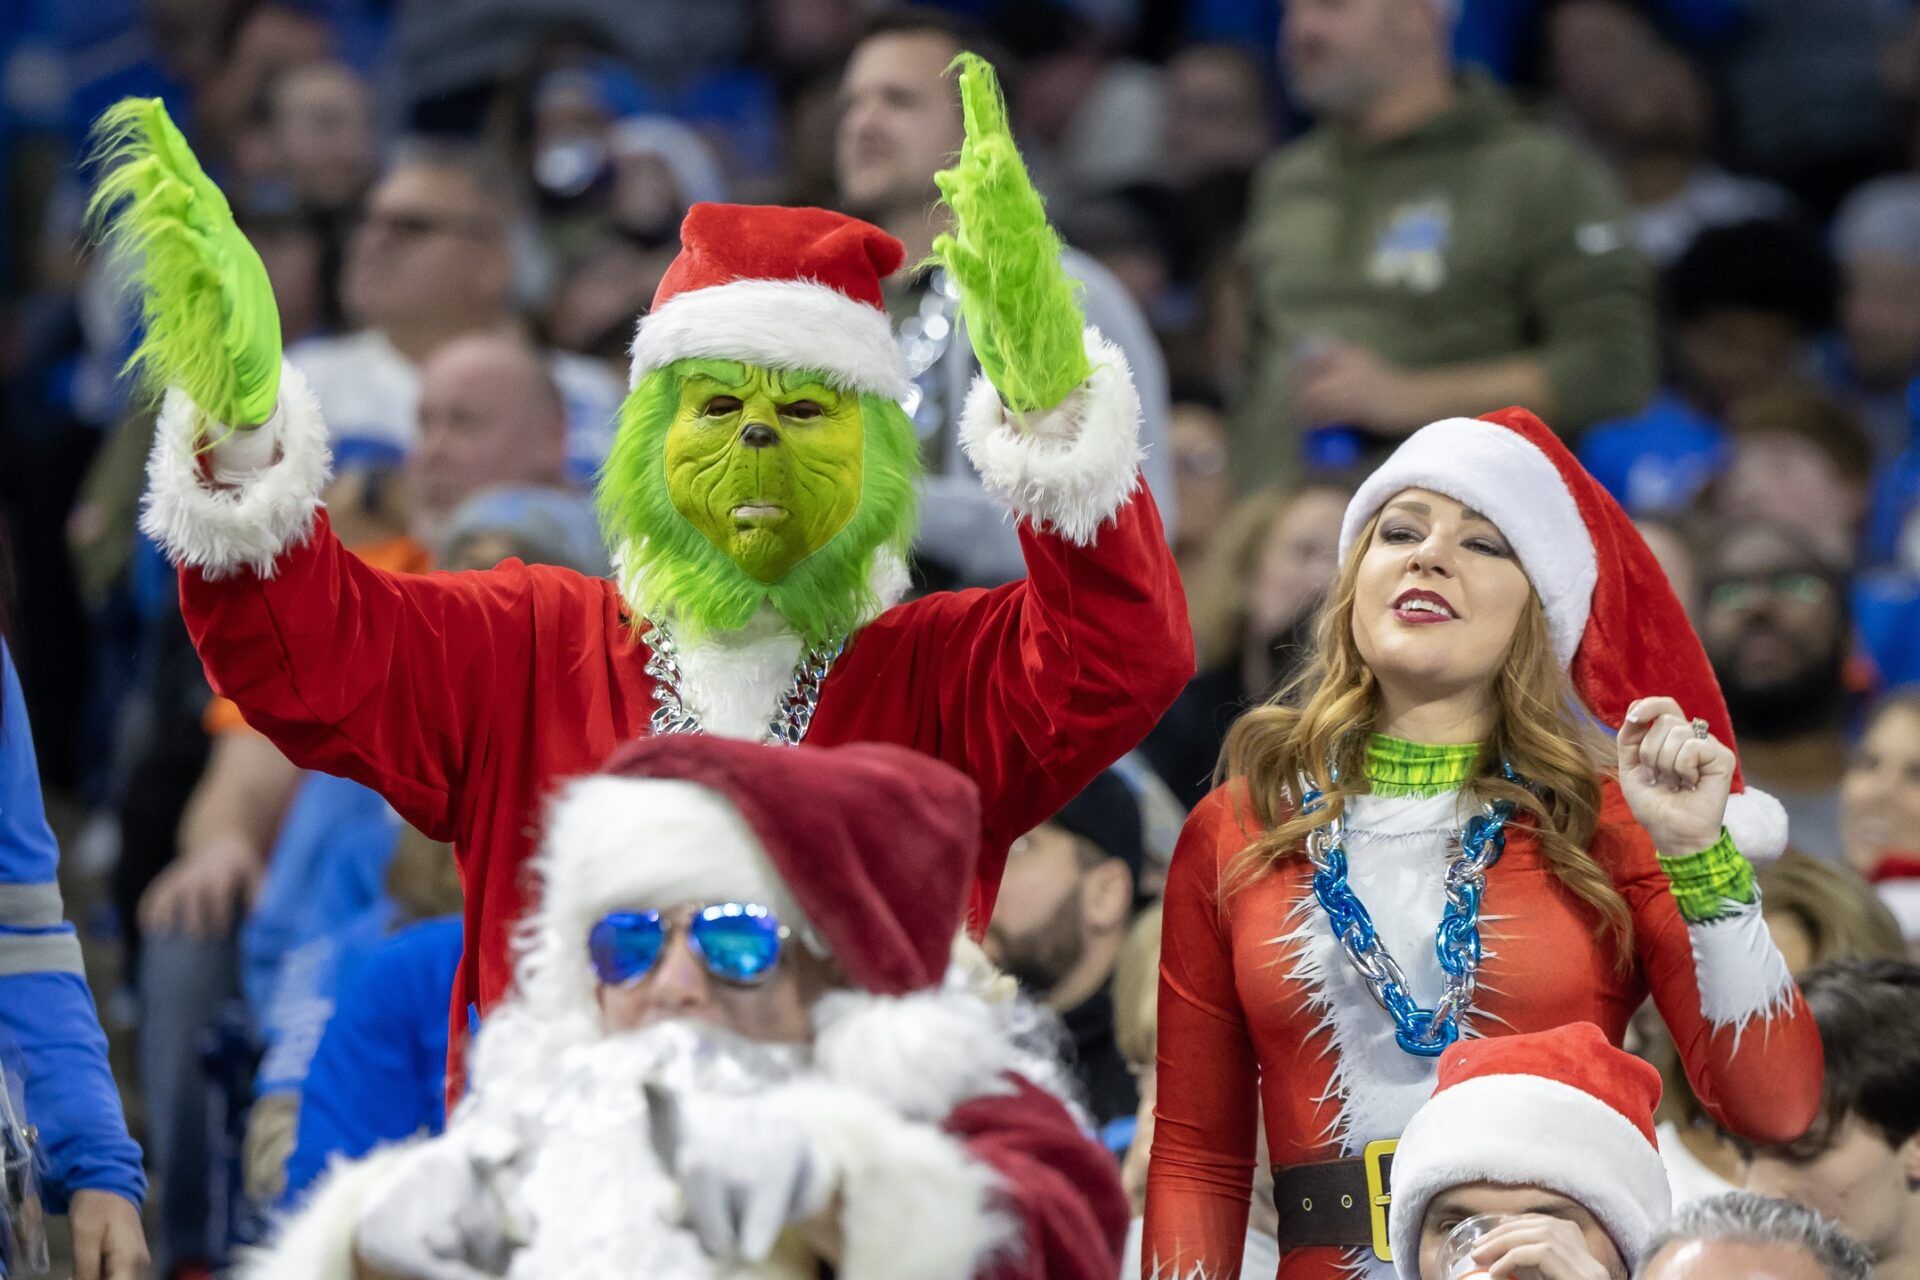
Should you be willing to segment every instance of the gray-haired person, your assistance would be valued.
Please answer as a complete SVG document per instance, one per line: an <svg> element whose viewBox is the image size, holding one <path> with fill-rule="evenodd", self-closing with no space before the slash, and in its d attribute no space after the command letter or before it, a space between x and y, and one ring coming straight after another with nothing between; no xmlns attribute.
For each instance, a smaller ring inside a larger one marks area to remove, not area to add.
<svg viewBox="0 0 1920 1280"><path fill-rule="evenodd" d="M1745 1192L1734 1192L1691 1203L1680 1210L1653 1245L1639 1280L1718 1280L1736 1276L1756 1280L1872 1280L1872 1261L1867 1248L1836 1224L1802 1205Z"/></svg>

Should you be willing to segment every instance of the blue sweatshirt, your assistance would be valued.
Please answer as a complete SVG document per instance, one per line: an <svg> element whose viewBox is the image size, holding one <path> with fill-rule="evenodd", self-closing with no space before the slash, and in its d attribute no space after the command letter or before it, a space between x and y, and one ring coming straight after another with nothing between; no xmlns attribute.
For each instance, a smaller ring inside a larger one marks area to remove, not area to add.
<svg viewBox="0 0 1920 1280"><path fill-rule="evenodd" d="M420 1131L438 1134L445 1126L445 1082L448 1033L447 1007L462 949L462 923L458 915L419 922L360 951L357 947L341 957L333 1011L301 1088L296 1145L288 1164L284 1206L297 1205L334 1155L356 1159L382 1143L400 1141Z"/></svg>
<svg viewBox="0 0 1920 1280"><path fill-rule="evenodd" d="M64 1213L71 1193L85 1189L113 1192L139 1205L147 1189L139 1149L127 1133L119 1096L108 1063L106 1041L84 976L80 948L73 926L65 921L57 880L58 848L46 820L23 695L10 653L0 640L0 1057L23 1079L27 1122L37 1127L47 1166L47 1198L50 1211Z"/></svg>

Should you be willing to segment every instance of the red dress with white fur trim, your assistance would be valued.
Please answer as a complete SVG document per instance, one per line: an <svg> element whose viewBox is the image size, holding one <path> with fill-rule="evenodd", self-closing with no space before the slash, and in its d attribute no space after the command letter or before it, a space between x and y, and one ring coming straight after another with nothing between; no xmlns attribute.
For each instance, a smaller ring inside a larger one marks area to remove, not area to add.
<svg viewBox="0 0 1920 1280"><path fill-rule="evenodd" d="M1396 1138L1433 1089L1438 1059L1410 1056L1393 1042L1394 1026L1342 952L1311 889L1312 868L1304 857L1293 858L1225 897L1221 879L1257 829L1240 782L1213 792L1190 817L1171 865L1166 892L1159 1022L1158 1104L1149 1178L1142 1275L1238 1277L1259 1120L1276 1167L1356 1156L1369 1141ZM1678 1045L1689 1079L1708 1110L1725 1128L1760 1141L1788 1141L1802 1133L1820 1105L1821 1051L1816 1028L1754 906L1708 925L1689 925L1681 916L1650 840L1609 778L1591 853L1626 900L1633 918L1633 955L1619 967L1595 912L1545 867L1538 842L1520 822L1510 827L1504 855L1488 874L1481 926L1486 951L1467 1035L1501 1035L1589 1020L1619 1044L1633 1012L1651 992ZM1358 797L1346 810L1350 879L1421 1004L1431 1007L1442 986L1433 941L1462 793L1422 797ZM1312 1248L1287 1252L1277 1274L1284 1280L1393 1275L1370 1251Z"/></svg>

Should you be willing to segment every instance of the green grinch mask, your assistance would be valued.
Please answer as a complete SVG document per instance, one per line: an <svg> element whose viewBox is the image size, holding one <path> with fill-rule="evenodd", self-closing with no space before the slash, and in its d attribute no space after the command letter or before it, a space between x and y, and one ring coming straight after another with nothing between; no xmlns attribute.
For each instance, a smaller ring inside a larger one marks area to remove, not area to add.
<svg viewBox="0 0 1920 1280"><path fill-rule="evenodd" d="M685 377L665 446L666 483L676 509L711 543L756 581L775 584L844 529L859 504L863 463L862 415L859 399L808 375L724 362L707 362L707 368Z"/></svg>
<svg viewBox="0 0 1920 1280"><path fill-rule="evenodd" d="M915 529L918 446L913 426L897 403L879 395L857 393L816 372L780 370L722 360L688 358L645 374L622 405L617 437L598 481L596 499L608 545L618 552L623 593L644 616L669 616L684 639L744 626L768 604L811 644L844 637L882 606L873 589L876 563L884 555L904 565Z"/></svg>

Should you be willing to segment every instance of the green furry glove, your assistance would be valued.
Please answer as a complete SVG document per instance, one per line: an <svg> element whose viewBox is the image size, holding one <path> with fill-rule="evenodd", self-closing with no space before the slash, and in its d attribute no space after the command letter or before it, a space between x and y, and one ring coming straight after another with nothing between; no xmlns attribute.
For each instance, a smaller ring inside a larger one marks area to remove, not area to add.
<svg viewBox="0 0 1920 1280"><path fill-rule="evenodd" d="M1020 415L1053 409L1090 376L1092 369L1083 344L1084 317L1076 296L1077 287L1060 266L1061 246L1011 136L1004 99L991 66L976 55L964 52L957 59L966 137L956 165L936 175L936 182L953 215L953 230L935 239L934 254L960 287L960 303L973 348L985 374L1010 408Z"/></svg>
<svg viewBox="0 0 1920 1280"><path fill-rule="evenodd" d="M272 414L280 387L281 333L271 286L261 259L235 223L227 200L203 170L159 100L128 98L112 106L94 125L95 156L105 172L89 205L89 218L110 247L138 257L145 335L128 364L157 396L169 387L180 387L212 421L242 428L264 423Z"/></svg>

